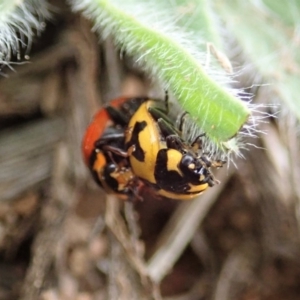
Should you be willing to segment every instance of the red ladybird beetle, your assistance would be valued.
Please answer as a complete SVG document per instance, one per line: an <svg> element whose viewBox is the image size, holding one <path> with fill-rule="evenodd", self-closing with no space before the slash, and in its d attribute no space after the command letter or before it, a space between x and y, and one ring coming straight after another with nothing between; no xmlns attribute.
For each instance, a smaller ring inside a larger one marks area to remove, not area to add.
<svg viewBox="0 0 300 300"><path fill-rule="evenodd" d="M125 149L125 130L131 117L139 107L148 98L133 98L121 97L112 101L106 106L99 110L88 127L85 133L82 144L82 151L84 160L91 172L94 179L106 192L115 194L120 198L125 200L137 197L141 182L137 178L132 172L130 167L128 158L126 158Z"/></svg>

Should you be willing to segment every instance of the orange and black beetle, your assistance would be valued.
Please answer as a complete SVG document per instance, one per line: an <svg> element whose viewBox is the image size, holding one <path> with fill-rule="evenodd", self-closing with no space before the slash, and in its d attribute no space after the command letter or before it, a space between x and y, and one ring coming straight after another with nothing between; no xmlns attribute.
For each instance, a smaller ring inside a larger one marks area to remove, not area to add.
<svg viewBox="0 0 300 300"><path fill-rule="evenodd" d="M107 192L116 194L123 199L139 197L139 188L145 184L157 195L180 200L191 200L217 182L210 171L211 166L222 167L223 161L212 161L202 153L202 134L191 143L186 142L182 135L182 118L178 130L168 115L168 102L146 98L119 98L112 101L110 105L103 108L98 112L86 132L83 142L83 154L86 163L89 167L95 179Z"/></svg>

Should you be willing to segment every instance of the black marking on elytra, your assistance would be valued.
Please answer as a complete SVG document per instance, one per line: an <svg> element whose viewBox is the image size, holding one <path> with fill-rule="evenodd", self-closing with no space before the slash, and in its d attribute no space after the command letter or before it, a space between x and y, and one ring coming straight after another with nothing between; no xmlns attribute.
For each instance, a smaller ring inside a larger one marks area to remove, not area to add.
<svg viewBox="0 0 300 300"><path fill-rule="evenodd" d="M201 164L201 161L189 153L183 155L181 160L177 167L180 172L173 170L167 170L168 154L167 156L168 149L161 149L158 153L154 172L156 183L160 188L169 191L180 194L196 194L199 192L189 192L190 185L199 186L206 183L210 186L214 185L213 177L208 168L207 168ZM192 169L189 168L190 164L194 164L196 168ZM200 181L200 176L203 175L204 179ZM181 172L183 175L182 177Z"/></svg>
<svg viewBox="0 0 300 300"><path fill-rule="evenodd" d="M145 153L141 146L139 139L139 135L147 126L147 122L145 121L141 121L143 122L136 122L132 131L131 139L130 140L126 145L126 146L128 150L131 146L135 146L135 149L132 154L138 161L143 162L145 161Z"/></svg>
<svg viewBox="0 0 300 300"><path fill-rule="evenodd" d="M189 181L187 181L184 176L183 178L176 170L168 170L167 167L167 162L168 158L167 153L170 150L166 149L161 149L158 153L156 161L155 169L154 173L156 182L158 186L162 189L176 193L181 193L187 194L190 187L189 186Z"/></svg>

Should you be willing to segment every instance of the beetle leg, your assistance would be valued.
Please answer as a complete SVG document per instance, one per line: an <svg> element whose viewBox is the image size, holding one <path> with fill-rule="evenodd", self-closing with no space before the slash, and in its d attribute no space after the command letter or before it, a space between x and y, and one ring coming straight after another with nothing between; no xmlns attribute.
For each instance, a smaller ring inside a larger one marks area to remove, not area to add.
<svg viewBox="0 0 300 300"><path fill-rule="evenodd" d="M107 145L105 145L101 148L105 151L107 151L113 153L122 157L127 158L135 151L135 145L130 146L127 151L125 151L119 148L113 146Z"/></svg>
<svg viewBox="0 0 300 300"><path fill-rule="evenodd" d="M202 139L200 139L206 135L205 133L198 135L194 140L191 145L192 148L196 153L197 151L202 149Z"/></svg>
<svg viewBox="0 0 300 300"><path fill-rule="evenodd" d="M122 157L128 158L127 157L129 156L128 152L116 147L108 145L105 145L101 148L105 151L111 152Z"/></svg>
<svg viewBox="0 0 300 300"><path fill-rule="evenodd" d="M144 183L136 178L135 177L128 185L128 187L134 196L136 198L130 198L128 199L132 201L137 200L142 201L144 200L142 196L140 194L141 190L144 186Z"/></svg>
<svg viewBox="0 0 300 300"><path fill-rule="evenodd" d="M218 168L223 167L223 165L227 162L223 160L215 160L217 161L212 161L211 163L212 167Z"/></svg>
<svg viewBox="0 0 300 300"><path fill-rule="evenodd" d="M150 106L148 107L148 111L151 115L156 121L161 118L167 120L170 124L171 122L168 117L166 112L165 109L163 109L157 105L158 106Z"/></svg>
<svg viewBox="0 0 300 300"><path fill-rule="evenodd" d="M165 90L165 100L164 98L165 104L166 112L168 115L169 111L169 97L168 90Z"/></svg>
<svg viewBox="0 0 300 300"><path fill-rule="evenodd" d="M178 152L184 152L181 150L186 149L186 146L182 141L178 135L168 135L166 138L167 147L173 149L180 151Z"/></svg>
<svg viewBox="0 0 300 300"><path fill-rule="evenodd" d="M157 122L162 133L165 137L169 136L170 135L175 135L179 136L179 133L175 127L164 119L165 118L159 118L157 121Z"/></svg>
<svg viewBox="0 0 300 300"><path fill-rule="evenodd" d="M184 112L180 117L180 119L178 129L181 133L182 132L184 123L185 121L185 117L188 113L189 112Z"/></svg>
<svg viewBox="0 0 300 300"><path fill-rule="evenodd" d="M136 150L136 146L135 145L131 145L127 150L127 155L130 156L131 156L134 151Z"/></svg>

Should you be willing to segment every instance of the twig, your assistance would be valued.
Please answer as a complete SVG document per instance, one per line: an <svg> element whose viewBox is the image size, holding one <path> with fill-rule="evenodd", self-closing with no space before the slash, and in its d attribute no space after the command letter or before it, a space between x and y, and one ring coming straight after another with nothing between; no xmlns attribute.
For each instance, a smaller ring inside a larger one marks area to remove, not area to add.
<svg viewBox="0 0 300 300"><path fill-rule="evenodd" d="M109 195L107 198L107 207L105 219L107 224L110 229L114 234L117 239L122 245L126 252L128 258L137 272L139 273L141 277L143 282L147 283L147 272L144 264L140 257L136 255L135 247L132 245L130 237L127 232L125 223L120 216L118 210L118 200L113 196Z"/></svg>
<svg viewBox="0 0 300 300"><path fill-rule="evenodd" d="M146 267L145 263L137 250L138 247L132 243L132 239L128 233L126 226L124 222L119 213L119 200L113 196L109 195L107 198L107 206L105 218L107 225L123 248L127 259L131 266L138 274L140 276L145 295L150 295L144 299L147 299L161 300L160 292L159 291L157 285L152 282L147 273Z"/></svg>
<svg viewBox="0 0 300 300"><path fill-rule="evenodd" d="M68 199L72 199L72 191L69 186L65 181L65 173L67 169L68 159L68 152L65 146L61 145L58 150L56 163L53 174L54 176L53 180L52 197L47 205L46 204L43 210L43 225L42 229L36 238L33 247L32 261L25 278L22 293L21 300L33 300L38 299L51 264L54 258L57 242L59 241L58 237L60 236L62 224L68 210L70 202Z"/></svg>
<svg viewBox="0 0 300 300"><path fill-rule="evenodd" d="M246 242L239 248L231 253L223 265L219 278L217 282L214 295L212 299L215 300L226 300L237 299L235 294L244 287L251 282L251 277L253 276L253 272L257 264L258 257L257 256L258 251L256 245L252 243Z"/></svg>
<svg viewBox="0 0 300 300"><path fill-rule="evenodd" d="M52 156L53 148L63 136L64 130L64 124L61 119L56 119L40 121L24 126L19 127L15 129L2 132L0 136L0 167L1 171L0 178L0 200L8 200L16 197L23 192L42 182L50 177L53 157Z"/></svg>
<svg viewBox="0 0 300 300"><path fill-rule="evenodd" d="M159 282L166 276L188 244L206 215L209 209L213 204L222 190L226 182L230 177L231 172L225 168L218 172L217 176L223 183L212 188L196 200L184 203L181 204L165 228L158 241L157 249L147 264L147 270L151 279L155 282Z"/></svg>

